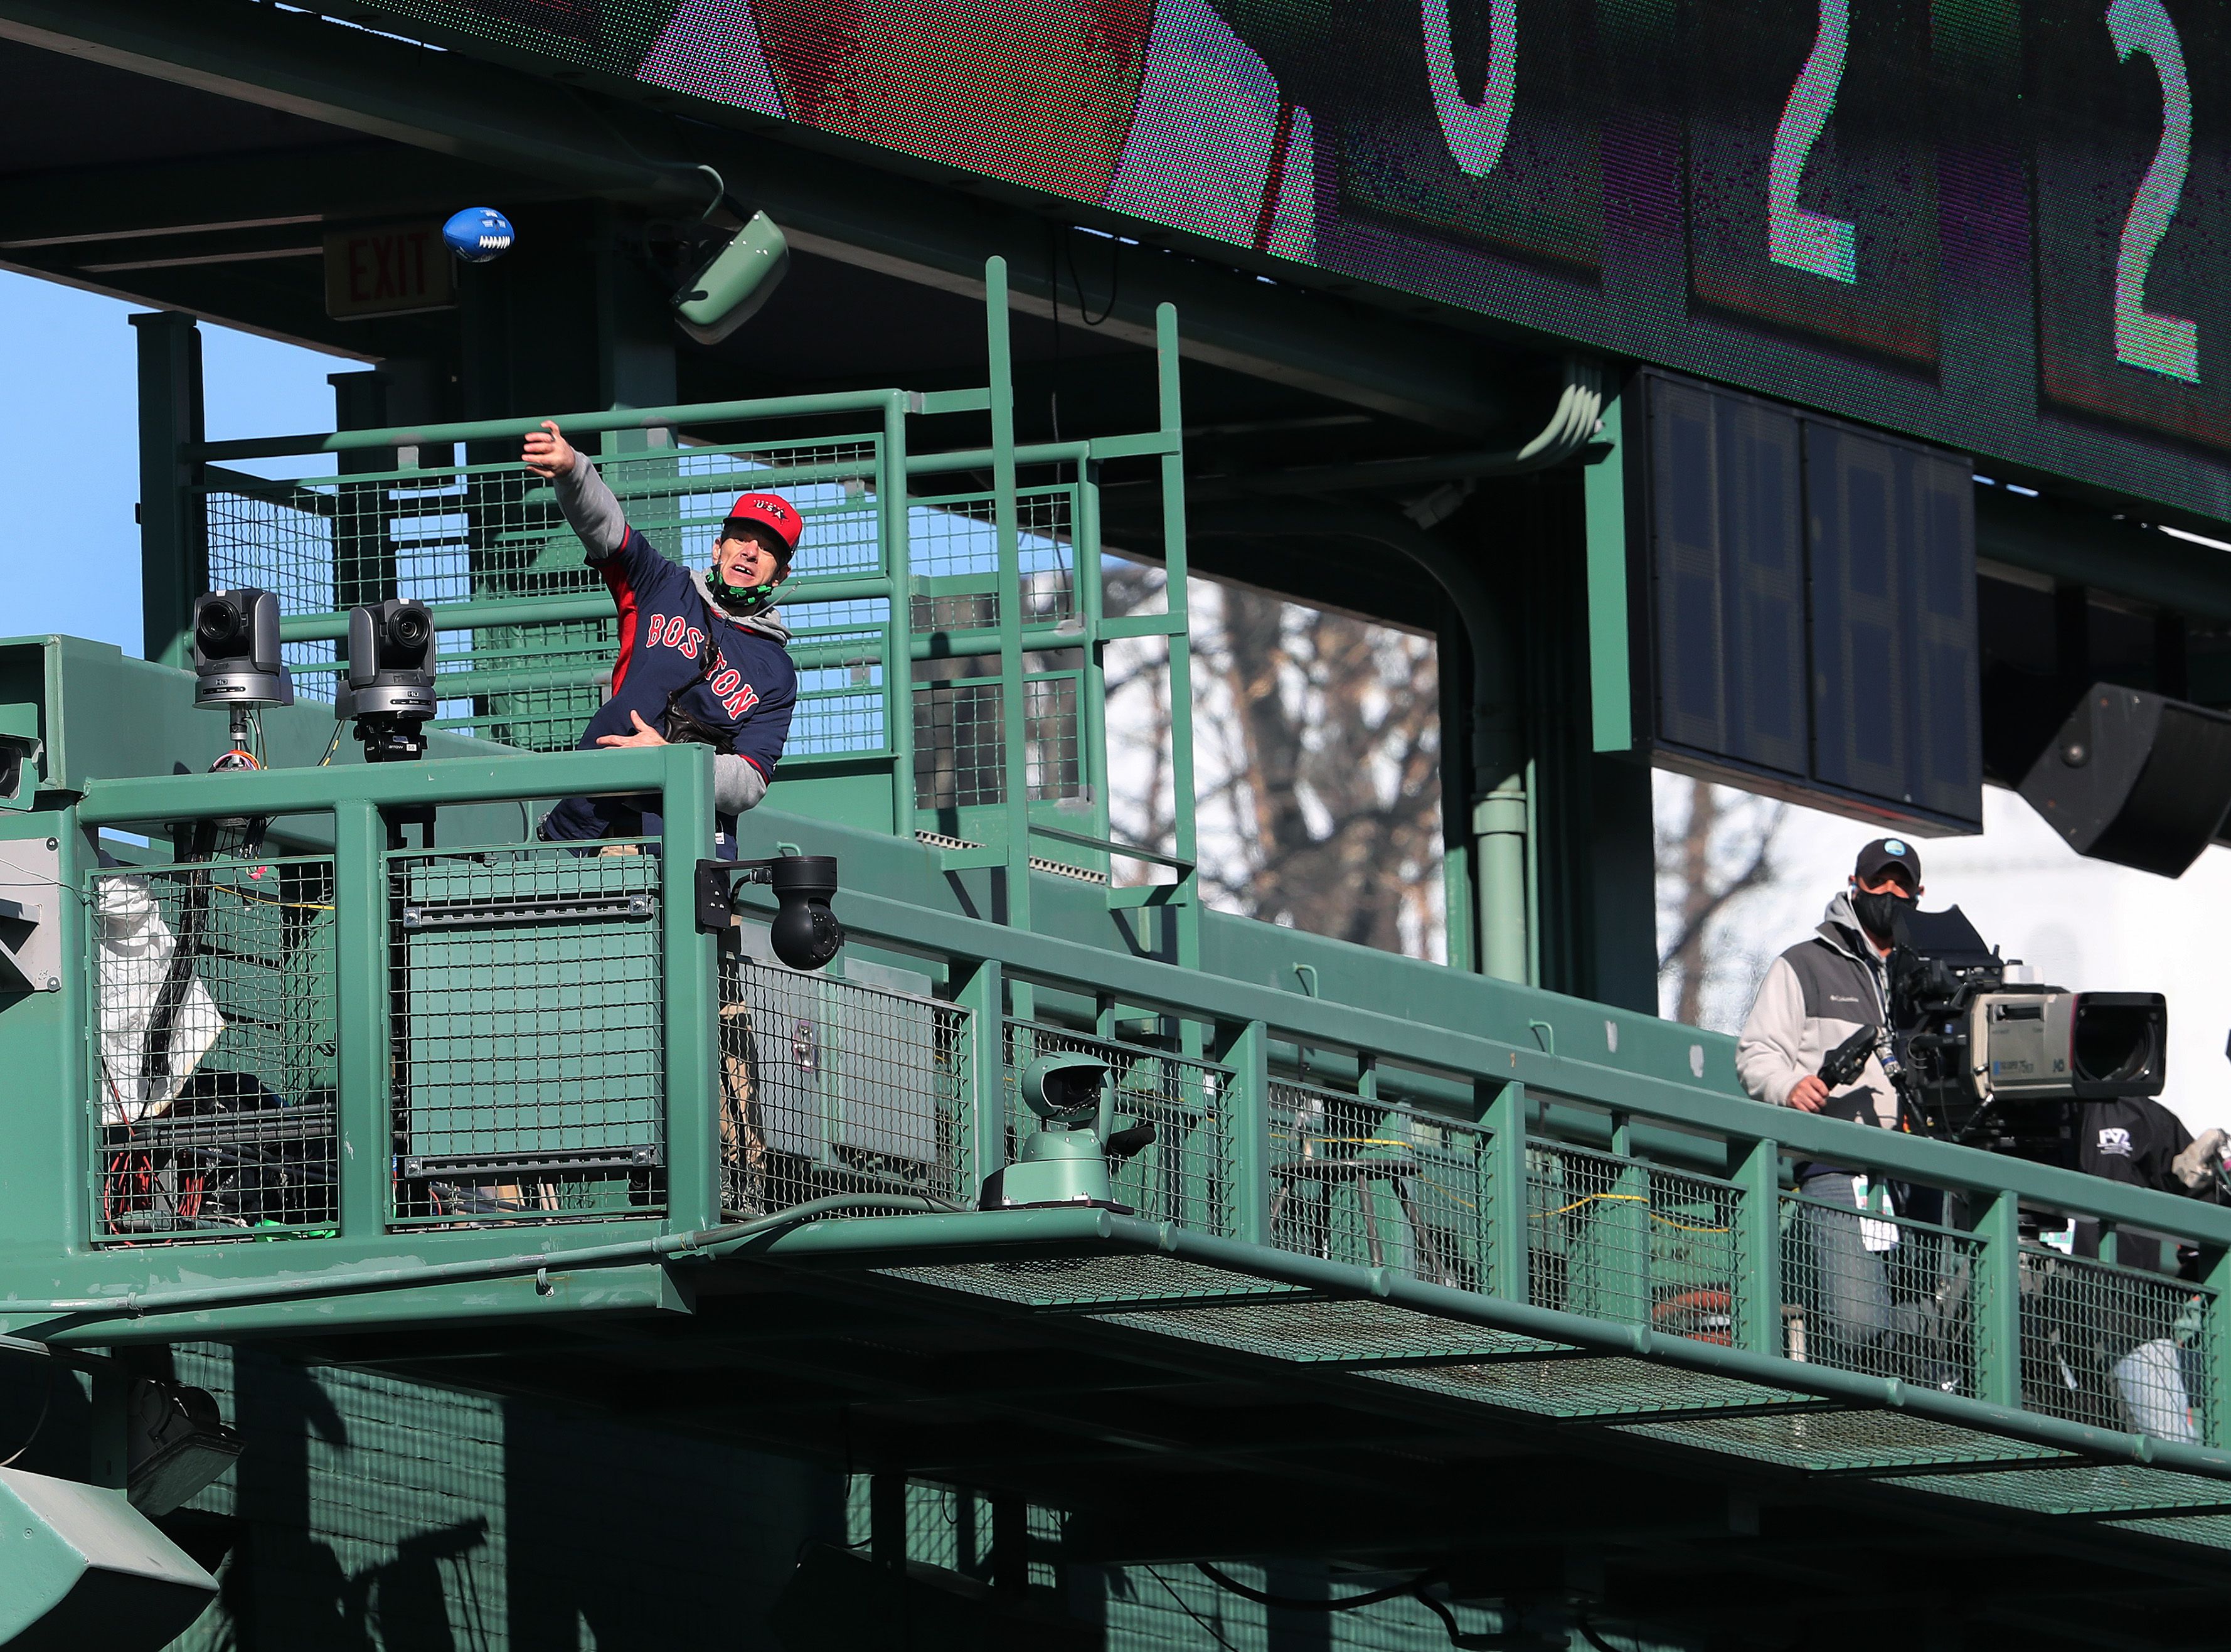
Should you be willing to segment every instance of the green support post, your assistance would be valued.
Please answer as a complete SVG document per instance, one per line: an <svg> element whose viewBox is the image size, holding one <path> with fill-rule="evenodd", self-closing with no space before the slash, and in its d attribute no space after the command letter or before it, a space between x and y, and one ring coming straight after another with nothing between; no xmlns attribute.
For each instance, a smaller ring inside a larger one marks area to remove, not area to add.
<svg viewBox="0 0 2231 1652"><path fill-rule="evenodd" d="M1006 921L1015 929L1031 929L1027 701L1022 643L1023 625L1007 278L1006 261L994 256L986 265L986 314L994 519L998 560L997 590L1006 865Z"/></svg>
<svg viewBox="0 0 2231 1652"><path fill-rule="evenodd" d="M1231 1119L1229 1134L1235 1162L1232 1167L1235 1208L1231 1219L1233 1237L1244 1243L1271 1244L1270 1209L1273 1193L1271 1163L1269 1030L1261 1020L1219 1027L1219 1060L1232 1072L1232 1082L1223 1100Z"/></svg>
<svg viewBox="0 0 2231 1652"><path fill-rule="evenodd" d="M2202 1322L2202 1383L2197 1399L2202 1411L2202 1437L2207 1444L2219 1448L2231 1443L2231 1312L2227 1312L2227 1303L2231 1303L2231 1247L2203 1252L2206 1260L2203 1281L2208 1290L2202 1299L2203 1312Z"/></svg>
<svg viewBox="0 0 2231 1652"><path fill-rule="evenodd" d="M662 811L665 832L661 865L661 910L666 1091L669 1222L671 1231L685 1232L712 1226L720 1221L718 1021L715 940L695 927L695 871L698 860L715 855L711 749L692 742L663 748Z"/></svg>
<svg viewBox="0 0 2231 1652"><path fill-rule="evenodd" d="M1631 690L1626 478L1622 400L1613 395L1601 406L1600 439L1610 444L1610 454L1583 471L1589 683L1593 749L1600 753L1628 751L1633 745Z"/></svg>
<svg viewBox="0 0 2231 1652"><path fill-rule="evenodd" d="M889 618L885 631L884 676L888 744L892 755L893 790L892 817L894 835L909 840L915 835L915 773L910 541L910 522L908 493L906 398L894 392L884 404L878 503L883 547L883 572L890 582Z"/></svg>
<svg viewBox="0 0 2231 1652"><path fill-rule="evenodd" d="M1077 519L1073 537L1076 567L1077 608L1084 626L1082 709L1085 777L1090 788L1091 832L1103 840L1111 839L1110 786L1106 735L1104 642L1103 636L1104 578L1100 550L1100 502L1098 485L1080 464L1077 488ZM1112 872L1112 861L1097 856L1102 870Z"/></svg>
<svg viewBox="0 0 2231 1652"><path fill-rule="evenodd" d="M1579 1260L1587 1265L1575 1267L1579 1287L1572 1292L1575 1306L1593 1301L1594 1306L1579 1309L1614 1322L1649 1325L1653 1305L1650 1210L1652 1190L1648 1167L1634 1159L1632 1120L1626 1112L1613 1112L1610 1150L1621 1160L1608 1197L1582 1206Z"/></svg>
<svg viewBox="0 0 2231 1652"><path fill-rule="evenodd" d="M128 1486L131 1395L134 1378L130 1368L113 1357L100 1361L90 1371L88 1479L90 1484L121 1491ZM48 1375L48 1382L69 1381L68 1375Z"/></svg>
<svg viewBox="0 0 2231 1652"><path fill-rule="evenodd" d="M394 483L385 476L398 468L400 457L395 450L354 449L335 456L340 476L371 476L378 480L342 482L334 492L331 524L333 565L333 605L336 612L383 600L397 593L395 558L387 539ZM337 430L379 426L390 422L386 380L380 372L352 371L327 375L334 393Z"/></svg>
<svg viewBox="0 0 2231 1652"><path fill-rule="evenodd" d="M964 967L956 962L952 987L953 1000L970 1014L971 1036L966 1071L967 1096L963 1117L960 1167L962 1202L973 1202L986 1179L1006 1163L1005 1076L1005 994L1003 969L997 960L978 960Z"/></svg>
<svg viewBox="0 0 2231 1652"><path fill-rule="evenodd" d="M1183 467L1180 360L1175 308L1164 302L1155 309L1159 431L1166 447L1160 458L1164 558L1171 630L1168 640L1174 852L1180 862L1178 894L1169 908L1174 963L1187 969L1200 966L1194 762L1187 599L1188 561Z"/></svg>
<svg viewBox="0 0 2231 1652"><path fill-rule="evenodd" d="M1978 1381L1977 1397L1987 1403L2017 1408L2021 1404L2021 1337L2019 1196L2011 1191L1996 1190L1979 1213L1975 1230L1981 1241L1975 1353Z"/></svg>
<svg viewBox="0 0 2231 1652"><path fill-rule="evenodd" d="M1731 1170L1739 1188L1736 1224L1736 1286L1733 1305L1736 1344L1756 1353L1778 1357L1783 1352L1781 1312L1782 1293L1780 1218L1780 1150L1775 1140L1762 1139L1749 1143Z"/></svg>
<svg viewBox="0 0 2231 1652"><path fill-rule="evenodd" d="M1524 1085L1515 1081L1502 1084L1487 1106L1484 1122L1488 1131L1487 1290L1491 1295L1523 1303L1529 1299L1528 1241L1529 1187L1524 1112L1527 1098Z"/></svg>
<svg viewBox="0 0 2231 1652"><path fill-rule="evenodd" d="M347 1239L372 1239L385 1232L390 1210L393 1123L390 1069L392 1029L389 1001L385 826L377 803L358 800L340 802L334 807L335 996L340 1149L339 1184L340 1228Z"/></svg>
<svg viewBox="0 0 2231 1652"><path fill-rule="evenodd" d="M185 455L204 440L201 340L193 317L171 311L130 315L138 334L138 395L139 412L139 479L144 649L146 658L181 668L190 664L190 622L193 600L208 588L206 533L198 500L191 490L200 464Z"/></svg>
<svg viewBox="0 0 2231 1652"><path fill-rule="evenodd" d="M870 1487L870 1556L876 1565L896 1571L903 1571L909 1559L909 1487L903 1472L883 1468L871 1474Z"/></svg>
<svg viewBox="0 0 2231 1652"><path fill-rule="evenodd" d="M94 969L88 966L96 934L92 901L68 898L56 902L64 963L54 1007L59 1020L55 1068L58 1092L66 1097L97 1098L100 1091L94 1075L100 1014ZM52 1121L61 1133L60 1156L67 1172L51 1202L39 1202L57 1218L52 1241L63 1250L79 1245L92 1225L87 1199L94 1181L87 1114L78 1106ZM40 817L18 818L34 836L53 836L57 853L56 878L63 890L89 891L87 873L97 864L98 832L72 829L66 814L46 815L47 829L42 832ZM82 1028L94 1035L94 1040L72 1035L72 1030ZM29 1076L18 1067L13 1074L19 1083Z"/></svg>

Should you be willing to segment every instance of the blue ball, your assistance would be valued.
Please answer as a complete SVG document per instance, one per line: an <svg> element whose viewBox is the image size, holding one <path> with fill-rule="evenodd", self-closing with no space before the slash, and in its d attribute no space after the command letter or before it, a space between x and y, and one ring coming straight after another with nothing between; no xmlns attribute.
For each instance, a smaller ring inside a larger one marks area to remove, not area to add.
<svg viewBox="0 0 2231 1652"><path fill-rule="evenodd" d="M462 210L450 217L443 226L443 239L454 253L469 262L483 263L495 260L511 248L515 234L513 224L502 212L491 207L476 207Z"/></svg>

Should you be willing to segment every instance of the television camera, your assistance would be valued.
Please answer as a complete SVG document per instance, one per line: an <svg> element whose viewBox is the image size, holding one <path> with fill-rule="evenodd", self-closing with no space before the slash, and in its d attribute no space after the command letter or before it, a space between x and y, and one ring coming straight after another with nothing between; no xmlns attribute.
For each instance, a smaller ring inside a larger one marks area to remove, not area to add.
<svg viewBox="0 0 2231 1652"><path fill-rule="evenodd" d="M1900 914L1889 963L1890 1028L1885 1063L1913 1127L1930 1136L2074 1169L2079 1116L2085 1103L2158 1095L2165 1079L2167 1001L2157 993L2082 992L2008 979L2008 966L1956 906L1940 912L1909 911Z"/></svg>

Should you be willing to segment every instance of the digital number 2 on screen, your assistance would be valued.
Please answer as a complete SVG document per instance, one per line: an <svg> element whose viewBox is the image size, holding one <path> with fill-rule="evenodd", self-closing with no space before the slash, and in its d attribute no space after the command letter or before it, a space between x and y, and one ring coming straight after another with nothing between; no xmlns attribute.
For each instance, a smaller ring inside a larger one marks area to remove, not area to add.
<svg viewBox="0 0 2231 1652"><path fill-rule="evenodd" d="M2231 252L2221 115L2208 94L2224 82L2223 25L2220 9L2184 0L2045 0L2025 19L2032 117L2040 383L2047 404L2221 447L2231 446L2231 395L2207 373L2207 345L2231 319L2222 292L2225 255Z"/></svg>
<svg viewBox="0 0 2231 1652"><path fill-rule="evenodd" d="M2198 333L2193 320L2146 312L2144 307L2144 287L2154 257L2176 213L2189 169L2192 132L2192 101L2182 46L2176 28L2160 0L2111 0L2105 17L2119 60L2141 53L2153 61L2161 85L2163 115L2161 142L2130 208L2118 252L2114 299L2114 340L2117 360L2193 383L2199 382Z"/></svg>
<svg viewBox="0 0 2231 1652"><path fill-rule="evenodd" d="M1806 163L1830 118L1843 75L1849 30L1849 0L1820 0L1819 31L1810 55L1789 94L1775 135L1770 156L1768 211L1769 258L1774 262L1847 284L1857 283L1855 224L1802 208L1798 204L1798 193Z"/></svg>

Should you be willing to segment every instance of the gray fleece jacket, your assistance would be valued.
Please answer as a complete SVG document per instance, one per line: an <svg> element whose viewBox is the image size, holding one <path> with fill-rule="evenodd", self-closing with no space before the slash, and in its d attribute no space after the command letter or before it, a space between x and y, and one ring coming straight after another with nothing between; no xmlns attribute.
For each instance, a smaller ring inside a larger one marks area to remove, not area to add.
<svg viewBox="0 0 2231 1652"><path fill-rule="evenodd" d="M556 479L553 484L562 512L585 547L588 561L594 567L617 554L624 545L629 529L619 502L587 457L580 455L571 470ZM715 807L718 813L733 815L752 808L765 797L767 779L743 756L715 754ZM734 616L716 604L702 571L685 569L695 590L715 612L740 629L761 635L779 645L786 645L790 635L777 610L770 607L747 618Z"/></svg>
<svg viewBox="0 0 2231 1652"><path fill-rule="evenodd" d="M1826 1055L1863 1027L1881 1027L1887 1020L1887 979L1883 962L1867 940L1845 891L1832 899L1814 935L1784 952L1767 971L1742 1033L1736 1053L1736 1072L1747 1093L1758 1100L1785 1106L1799 1078L1817 1073ZM1871 1055L1858 1082L1829 1096L1823 1115L1894 1129L1900 1119L1896 1092L1878 1057Z"/></svg>

